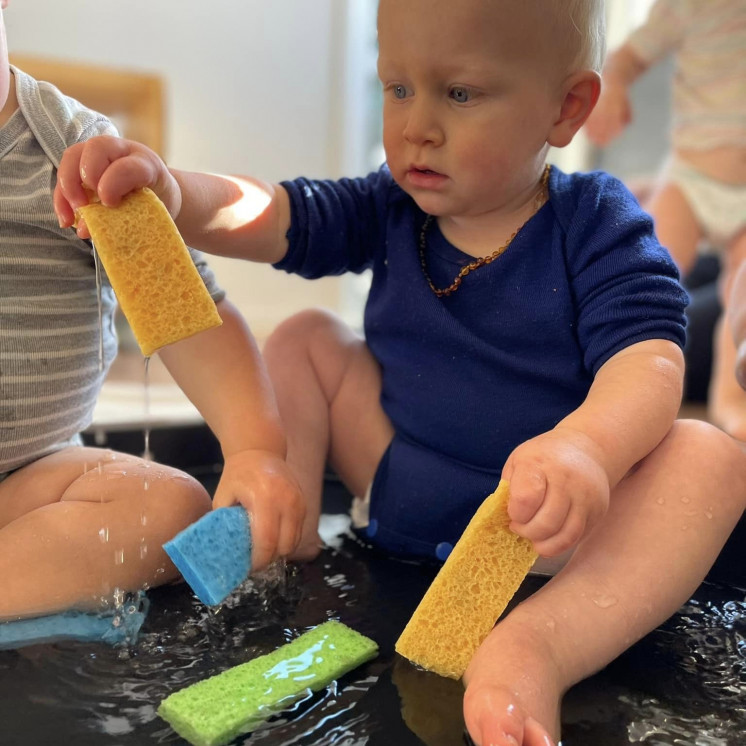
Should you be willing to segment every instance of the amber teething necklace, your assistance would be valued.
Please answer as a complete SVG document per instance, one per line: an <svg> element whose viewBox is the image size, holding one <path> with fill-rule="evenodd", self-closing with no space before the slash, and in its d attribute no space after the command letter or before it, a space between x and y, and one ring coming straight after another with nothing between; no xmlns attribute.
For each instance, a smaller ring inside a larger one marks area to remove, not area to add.
<svg viewBox="0 0 746 746"><path fill-rule="evenodd" d="M548 200L548 181L551 167L547 164L542 175L539 188L531 214L527 219L509 238L506 243L487 256L480 257L462 267L452 283L447 288L436 288L428 272L426 260L427 238L427 232L434 219L434 215L427 215L421 229L419 237L419 256L424 275L432 291L439 297L448 296L458 290L464 277L479 268L492 262L507 250L517 234Z"/></svg>

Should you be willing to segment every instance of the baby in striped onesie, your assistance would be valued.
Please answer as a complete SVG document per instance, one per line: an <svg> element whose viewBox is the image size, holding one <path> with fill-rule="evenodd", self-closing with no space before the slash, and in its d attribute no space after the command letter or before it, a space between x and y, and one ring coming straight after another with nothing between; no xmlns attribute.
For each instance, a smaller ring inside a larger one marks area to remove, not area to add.
<svg viewBox="0 0 746 746"><path fill-rule="evenodd" d="M208 493L196 480L177 470L130 455L83 446L80 433L90 424L95 401L118 346L113 320L116 300L105 276L99 294L91 245L69 228L61 228L54 212L53 195L59 162L66 148L97 135L117 135L111 121L9 64L2 16L9 0L0 0L0 620L48 613L72 607L107 607L121 591L131 591L173 580L178 575L161 545L212 507ZM225 464L214 505L241 503L254 514L253 568L258 569L278 554L289 554L299 540L304 509L300 491L285 465L285 439L265 372L252 336L197 251L192 256L220 311L224 325L162 349L159 355L221 441ZM274 529L287 513L289 530L278 537ZM263 505L252 505L258 495Z"/></svg>
<svg viewBox="0 0 746 746"><path fill-rule="evenodd" d="M603 93L585 128L591 140L603 147L621 132L631 119L628 89L636 79L670 52L674 54L676 66L673 83L671 151L647 207L653 216L659 239L669 250L683 275L693 266L702 239L720 254L722 268L720 288L721 302L727 311L733 277L746 255L746 2L742 0L655 0L646 22L632 33L624 44L608 57L603 73ZM726 324L720 322L716 332L713 369L708 404L710 418L733 436L746 441L746 396L734 377L736 350Z"/></svg>

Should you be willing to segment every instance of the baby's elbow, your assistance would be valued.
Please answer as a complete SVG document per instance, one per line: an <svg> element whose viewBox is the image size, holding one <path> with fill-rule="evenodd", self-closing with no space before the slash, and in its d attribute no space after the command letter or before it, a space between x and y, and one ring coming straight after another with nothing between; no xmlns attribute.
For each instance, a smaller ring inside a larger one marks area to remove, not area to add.
<svg viewBox="0 0 746 746"><path fill-rule="evenodd" d="M667 343L671 346L667 351L654 357L652 363L655 376L661 383L661 387L664 392L669 394L673 405L678 408L683 397L685 370L685 361L683 352L679 346L673 343Z"/></svg>

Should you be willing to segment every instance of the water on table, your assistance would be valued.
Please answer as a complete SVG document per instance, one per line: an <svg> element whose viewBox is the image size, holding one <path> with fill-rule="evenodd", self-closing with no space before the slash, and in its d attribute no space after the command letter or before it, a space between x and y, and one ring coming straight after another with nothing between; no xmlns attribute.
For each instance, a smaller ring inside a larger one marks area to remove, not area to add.
<svg viewBox="0 0 746 746"><path fill-rule="evenodd" d="M322 692L310 696L251 735L236 739L236 744L319 746L410 746L463 746L467 741L463 732L460 683L417 670L393 653L394 642L435 573L435 568L393 561L380 556L348 539L339 548L326 550L314 563L272 573L235 593L218 613L208 613L184 585L150 590L151 609L136 646L123 650L71 642L0 652L0 746L48 746L51 742L79 746L119 746L184 743L155 712L160 701L173 691L269 651L328 618L338 619L378 642L381 654ZM596 676L572 689L566 698L563 714L563 746L617 746L639 743L652 745L735 746L746 743L746 608L744 591L706 583L677 615ZM519 596L524 597L544 581L529 577Z"/></svg>

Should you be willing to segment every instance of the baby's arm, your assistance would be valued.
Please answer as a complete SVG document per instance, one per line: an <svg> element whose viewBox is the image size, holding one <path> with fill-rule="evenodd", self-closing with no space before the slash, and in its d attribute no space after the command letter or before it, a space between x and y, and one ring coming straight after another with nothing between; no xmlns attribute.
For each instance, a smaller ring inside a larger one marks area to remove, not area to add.
<svg viewBox="0 0 746 746"><path fill-rule="evenodd" d="M677 414L682 394L684 366L682 351L675 343L662 340L650 340L632 345L613 356L599 370L584 403L550 431L528 441L514 450L505 466L502 476L512 484L509 508L513 531L532 541L540 555L554 556L575 545L607 510L610 491L632 467L655 448L668 432Z"/></svg>
<svg viewBox="0 0 746 746"><path fill-rule="evenodd" d="M285 462L286 443L271 387L254 340L238 311L224 299L217 305L224 324L163 348L159 354L180 387L197 407L220 442L224 460L223 472L213 502L215 508L241 503L252 516L252 569L260 569L277 556L290 556L299 542L305 511L303 499L297 482Z"/></svg>
<svg viewBox="0 0 746 746"><path fill-rule="evenodd" d="M632 111L629 96L629 87L648 69L648 64L636 54L631 45L625 44L609 55L603 69L601 94L595 108L586 122L585 130L590 140L600 147L606 146L621 133L632 120Z"/></svg>
<svg viewBox="0 0 746 746"><path fill-rule="evenodd" d="M73 226L75 209L89 202L89 192L94 192L105 205L116 206L128 192L147 186L156 193L168 209L187 244L210 253L265 262L276 262L283 258L288 248L286 235L290 225L289 199L284 189L249 177L234 177L170 170L155 152L141 144L115 137L97 137L71 147L66 151L59 166L54 198L55 209L62 227ZM82 238L90 237L86 228L82 223L77 231Z"/></svg>
<svg viewBox="0 0 746 746"><path fill-rule="evenodd" d="M291 554L299 539L305 509L300 491L284 460L286 446L274 400L256 345L245 323L230 302L222 301L218 306L224 324L162 349L159 354L184 392L197 407L221 443L225 464L214 502L215 507L241 502L252 514L253 568L258 570L276 556ZM128 192L146 186L156 192L174 217L187 244L221 253L271 262L282 258L287 250L285 235L290 224L286 193L258 182L204 174L171 172L154 152L140 144L112 137L97 137L67 149L60 164L54 200L61 227L73 224L75 208L88 203L90 191L105 204L115 207ZM261 207L253 210L243 200L247 194L261 197ZM89 237L85 225L77 226L81 237Z"/></svg>

